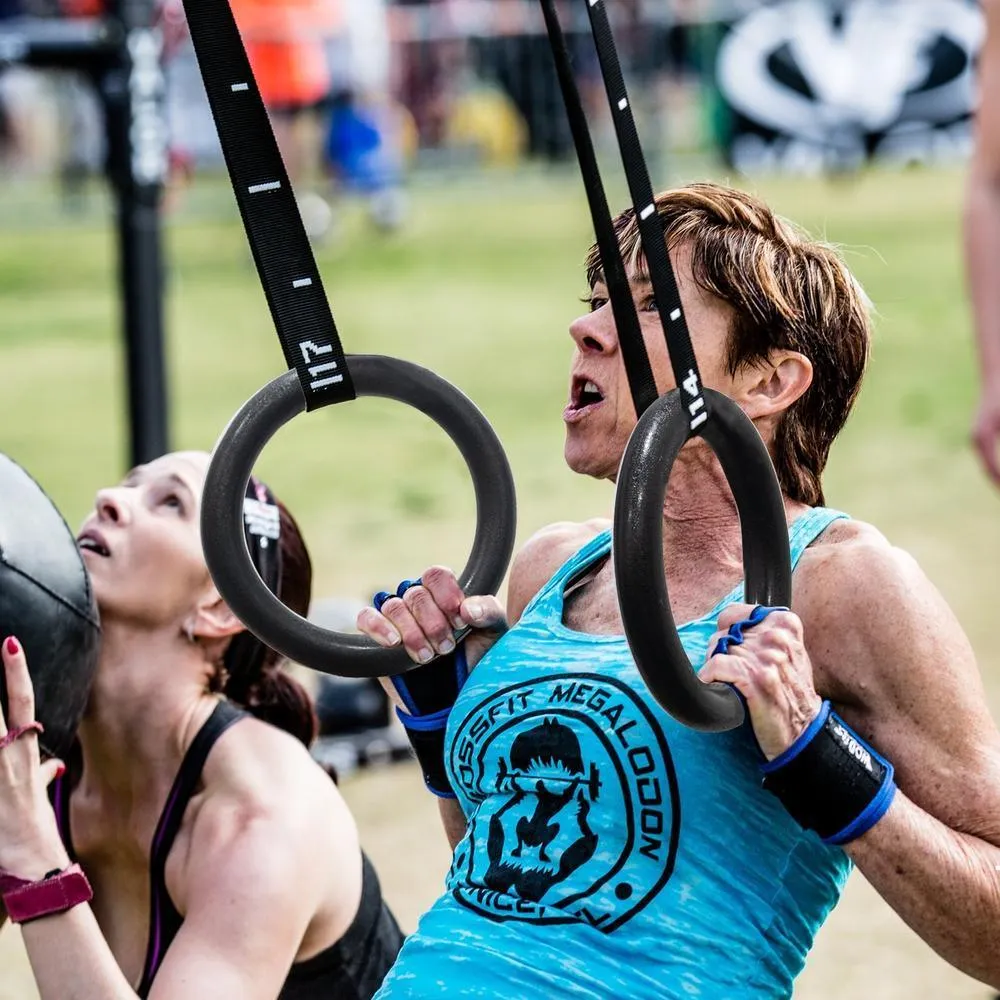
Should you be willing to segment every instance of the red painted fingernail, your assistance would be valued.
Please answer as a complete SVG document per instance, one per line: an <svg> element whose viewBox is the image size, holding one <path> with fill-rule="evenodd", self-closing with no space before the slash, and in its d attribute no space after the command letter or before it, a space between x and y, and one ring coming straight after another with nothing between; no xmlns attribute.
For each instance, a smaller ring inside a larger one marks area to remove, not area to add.
<svg viewBox="0 0 1000 1000"><path fill-rule="evenodd" d="M61 778L65 773L67 768L65 764L61 764L58 768L55 775L55 779Z"/></svg>
<svg viewBox="0 0 1000 1000"><path fill-rule="evenodd" d="M7 652L11 655L15 655L20 652L20 645L18 641L14 636L9 636L6 641L6 646Z"/></svg>

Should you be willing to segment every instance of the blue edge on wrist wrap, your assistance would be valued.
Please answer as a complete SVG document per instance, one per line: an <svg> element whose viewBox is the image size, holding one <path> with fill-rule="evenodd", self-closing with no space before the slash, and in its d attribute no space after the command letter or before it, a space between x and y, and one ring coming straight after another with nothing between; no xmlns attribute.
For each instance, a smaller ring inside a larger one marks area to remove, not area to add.
<svg viewBox="0 0 1000 1000"><path fill-rule="evenodd" d="M829 701L825 699L818 714L792 745L772 760L760 764L762 774L774 773L795 759L803 749L811 743L822 729L830 715L863 747L884 765L886 773L880 789L862 812L838 832L822 839L823 843L833 846L840 846L858 838L870 829L885 815L892 803L897 789L894 779L894 769L891 762L879 754L833 711Z"/></svg>
<svg viewBox="0 0 1000 1000"><path fill-rule="evenodd" d="M405 674L392 678L393 685L411 712L405 712L397 706L395 712L401 723L407 731L424 732L442 731L442 737L453 706L449 706L436 712L424 715L415 714L418 710L405 684ZM464 642L459 642L455 652L456 691L460 691L468 677L469 672L466 656ZM457 797L453 791L445 791L435 788L425 780L425 785L430 792L439 798L452 799Z"/></svg>

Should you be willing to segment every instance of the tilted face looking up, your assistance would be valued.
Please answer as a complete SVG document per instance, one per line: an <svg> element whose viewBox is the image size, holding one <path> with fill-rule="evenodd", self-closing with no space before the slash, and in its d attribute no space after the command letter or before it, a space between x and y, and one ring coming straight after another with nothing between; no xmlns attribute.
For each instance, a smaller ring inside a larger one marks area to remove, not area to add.
<svg viewBox="0 0 1000 1000"><path fill-rule="evenodd" d="M867 363L871 333L869 301L835 249L777 217L762 201L744 192L716 184L697 184L659 194L655 202L676 275L688 326L704 383L731 396L747 411L770 444L779 479L787 497L812 506L823 502L821 476L832 444L852 409ZM586 261L594 311L572 324L575 347L567 420L566 460L575 471L601 477L613 476L635 420L597 247L592 247ZM615 227L659 391L674 388L661 325L649 286L634 211L628 210L616 217Z"/></svg>
<svg viewBox="0 0 1000 1000"><path fill-rule="evenodd" d="M199 522L202 492L210 456L200 452L173 453L131 470L119 485L98 491L93 513L87 518L77 538L92 580L103 620L122 621L141 627L180 626L194 605L212 586L202 550Z"/></svg>
<svg viewBox="0 0 1000 1000"><path fill-rule="evenodd" d="M602 276L590 289L590 311L571 323L570 334L574 342L568 405L564 413L566 432L564 456L572 471L598 478L613 478L637 419L606 286ZM688 249L682 247L671 256L691 337L705 385L732 394L733 379L726 369L726 348L732 313L723 301L701 289L693 280ZM645 273L634 271L630 275L630 289L660 395L676 387L652 287Z"/></svg>

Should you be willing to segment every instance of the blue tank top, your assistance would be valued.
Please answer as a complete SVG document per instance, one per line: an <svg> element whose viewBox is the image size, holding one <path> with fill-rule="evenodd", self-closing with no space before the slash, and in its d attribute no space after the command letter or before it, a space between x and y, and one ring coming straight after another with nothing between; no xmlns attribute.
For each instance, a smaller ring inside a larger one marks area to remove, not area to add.
<svg viewBox="0 0 1000 1000"><path fill-rule="evenodd" d="M672 720L648 694L622 635L588 635L562 624L565 585L610 551L609 531L593 539L562 566L473 672L451 712L445 755L450 777L468 821L467 833L455 851L445 889L405 944L377 998L450 997L515 998L722 998L736 1000L788 997L817 931L837 901L852 866L847 856L801 828L761 785L759 752L748 725L724 734L698 733ZM722 607L742 598L742 584L703 617L680 626L680 637L692 663L700 668ZM841 513L819 508L807 512L789 529L793 566L810 543Z"/></svg>

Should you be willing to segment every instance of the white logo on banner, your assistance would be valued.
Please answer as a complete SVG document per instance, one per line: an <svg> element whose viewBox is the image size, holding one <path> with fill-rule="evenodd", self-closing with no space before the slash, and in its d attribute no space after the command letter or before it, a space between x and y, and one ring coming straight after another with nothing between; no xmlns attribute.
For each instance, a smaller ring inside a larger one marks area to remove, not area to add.
<svg viewBox="0 0 1000 1000"><path fill-rule="evenodd" d="M819 146L868 135L931 128L960 120L971 113L974 101L973 63L984 33L983 19L979 7L964 0L858 0L836 4L822 0L785 0L753 10L734 25L720 46L716 75L721 92L732 108L758 126ZM783 78L779 63L801 78L809 92L805 94ZM954 58L942 59L942 47L950 49Z"/></svg>

